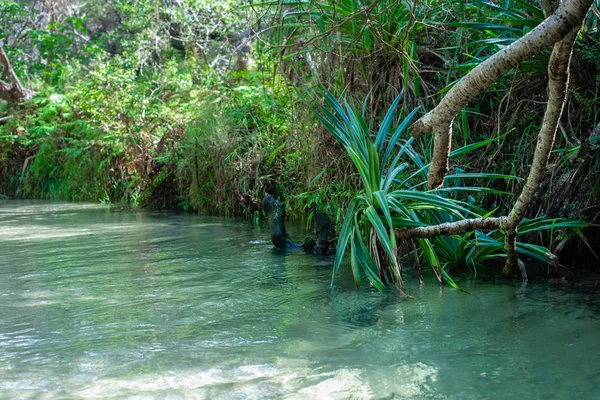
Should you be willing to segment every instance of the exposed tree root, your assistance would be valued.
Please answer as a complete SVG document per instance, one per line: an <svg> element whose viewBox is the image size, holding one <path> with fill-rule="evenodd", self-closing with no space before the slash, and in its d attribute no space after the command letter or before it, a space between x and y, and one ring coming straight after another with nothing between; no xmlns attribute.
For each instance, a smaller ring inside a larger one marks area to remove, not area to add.
<svg viewBox="0 0 600 400"><path fill-rule="evenodd" d="M395 235L398 240L398 246L403 249L407 248L410 242L415 246L412 240L418 238L422 239L431 238L444 235L450 235L461 234L475 230L488 231L498 229L504 229L508 219L505 215L501 217L470 219L449 223L406 229L395 229ZM508 230L505 237L513 243L515 243L515 247L505 247L507 253L507 257L516 257L516 238L517 230ZM523 282L528 281L525 265L521 260L516 259L515 263L519 268ZM415 264L421 286L423 283L418 259L415 255ZM442 283L442 276L438 270L434 268L438 280ZM556 263L556 255L549 253L546 255ZM414 249L416 255L416 246Z"/></svg>

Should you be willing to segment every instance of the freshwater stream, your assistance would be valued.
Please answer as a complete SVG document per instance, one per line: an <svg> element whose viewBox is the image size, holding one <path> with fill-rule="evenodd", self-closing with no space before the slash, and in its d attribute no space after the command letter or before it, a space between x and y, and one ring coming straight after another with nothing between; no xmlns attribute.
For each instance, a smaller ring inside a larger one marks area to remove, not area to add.
<svg viewBox="0 0 600 400"><path fill-rule="evenodd" d="M267 229L242 220L128 210L103 205L42 202L0 201L0 399L281 399L600 399L600 295L592 285L561 287L544 284L522 287L477 281L460 281L470 294L441 287L430 277L420 289L412 273L406 273L406 291L416 298L407 300L394 293L379 293L368 287L354 288L350 275L342 274L330 287L332 257L317 257L298 252L283 253L272 248ZM305 234L299 225L289 228L292 238L301 239Z"/></svg>

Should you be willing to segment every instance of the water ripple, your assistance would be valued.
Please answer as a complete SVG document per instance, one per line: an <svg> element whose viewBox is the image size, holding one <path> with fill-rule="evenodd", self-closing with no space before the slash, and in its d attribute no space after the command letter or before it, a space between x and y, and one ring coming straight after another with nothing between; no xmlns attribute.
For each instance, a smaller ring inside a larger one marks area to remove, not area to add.
<svg viewBox="0 0 600 400"><path fill-rule="evenodd" d="M244 221L154 212L121 210L99 205L0 201L0 398L63 399L123 398L284 399L409 398L593 398L600 390L597 333L600 329L599 300L595 290L571 291L535 284L525 289L481 283L466 284L471 295L439 287L432 278L424 288L410 287L415 300L407 300L395 293L378 293L366 285L355 290L350 274L342 273L330 288L332 257L316 257L300 252L273 251L267 229ZM302 226L289 224L292 237L304 237Z"/></svg>

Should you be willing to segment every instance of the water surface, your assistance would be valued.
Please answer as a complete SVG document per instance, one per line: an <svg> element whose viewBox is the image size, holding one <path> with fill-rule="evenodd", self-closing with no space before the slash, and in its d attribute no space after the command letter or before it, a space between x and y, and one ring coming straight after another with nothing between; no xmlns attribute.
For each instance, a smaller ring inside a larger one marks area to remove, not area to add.
<svg viewBox="0 0 600 400"><path fill-rule="evenodd" d="M536 284L524 288L474 281L462 283L471 294L440 287L431 279L422 289L408 273L406 290L416 298L408 301L393 293L378 293L368 287L354 288L349 276L343 276L330 288L331 258L310 256L299 252L282 253L271 248L267 229L242 220L126 210L100 205L39 202L0 201L0 399L182 398L221 399L358 399L367 398L394 399L600 399L600 298L591 286L584 291ZM301 238L305 234L299 226L290 228L292 237Z"/></svg>

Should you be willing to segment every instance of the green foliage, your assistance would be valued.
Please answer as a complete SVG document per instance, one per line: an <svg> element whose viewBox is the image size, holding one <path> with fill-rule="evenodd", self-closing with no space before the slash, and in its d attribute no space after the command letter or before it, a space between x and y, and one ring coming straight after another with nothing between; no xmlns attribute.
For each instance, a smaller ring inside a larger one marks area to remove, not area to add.
<svg viewBox="0 0 600 400"><path fill-rule="evenodd" d="M509 45L521 37L543 21L544 17L541 7L524 0L512 0L502 6L486 0L475 0L468 3L457 1L453 2L456 12L455 21L437 22L437 24L452 28L458 28L459 36L458 41L455 46L446 47L447 50L455 50L457 59L466 61L456 63L455 68L470 69L478 64L502 48ZM542 63L538 63L539 70L543 71L546 66ZM529 60L527 65L533 65Z"/></svg>
<svg viewBox="0 0 600 400"><path fill-rule="evenodd" d="M196 70L173 60L160 69L147 68L142 76L132 69L127 58L120 56L108 57L101 54L94 59L95 68L90 71L82 64L70 63L59 73L64 93L55 93L56 88L48 87L16 118L3 127L3 139L12 143L1 152L8 161L18 148L21 154L10 167L4 164L4 174L23 178L3 180L0 191L18 196L129 203L135 206L176 207L229 215L254 215L266 193L277 193L290 200L299 213L310 202L295 194L305 192L315 170L321 168L319 158L311 160L309 151L318 146L315 138L301 137L294 133L310 131L292 123L296 118L293 97L264 86L265 71L250 71L231 73L222 81L215 72L206 69L201 86L195 84ZM309 119L302 124L313 124Z"/></svg>
<svg viewBox="0 0 600 400"><path fill-rule="evenodd" d="M418 22L426 19L434 2L388 1L371 0L364 2L351 0L316 2L308 1L283 2L276 0L251 5L259 22L268 26L263 36L272 46L282 49L280 53L280 62L286 76L301 75L301 79L316 82L338 90L349 87L352 92L370 92L375 101L367 106L377 108L394 100L389 93L389 86L401 86L405 87L403 108L416 103L422 91L422 81L418 75L419 59L417 52L418 46L427 40L427 26Z"/></svg>
<svg viewBox="0 0 600 400"><path fill-rule="evenodd" d="M14 27L20 23L26 18L28 11L24 4L18 2L7 0L0 0L0 14L2 17L0 20L0 40L7 38L12 31Z"/></svg>
<svg viewBox="0 0 600 400"><path fill-rule="evenodd" d="M394 284L401 292L403 288L402 271L402 258L408 256L408 251L402 253L403 245L396 242L395 230L400 229L457 222L469 217L480 218L489 217L492 213L474 205L473 193L502 195L501 191L488 188L461 186L463 179L516 179L510 175L458 172L448 176L448 181L455 185L432 191L420 191L414 181L420 175L416 182L426 181L429 164L422 161L412 148L413 139L401 139L403 133L418 110L414 110L401 121L395 131L389 134L395 112L402 94L398 96L385 115L376 134L373 138L363 116L346 101L342 104L329 92L325 90L324 97L328 107L322 106L318 101L313 102L318 118L328 130L345 148L361 178L362 189L354 195L347 210L339 238L332 280L340 268L346 248L350 245L350 264L357 286L361 281L361 275L365 275L374 287L382 291L386 285ZM497 230L486 234L479 232L429 239L417 239L420 247L420 256L432 267L438 278L453 287L459 288L445 269L452 267L471 267L475 272L477 267L490 258L503 257L503 234ZM547 220L542 217L532 220L525 220L519 227L519 236L526 235L539 231L570 228L581 234L580 229L588 224L580 221L570 221L563 218ZM555 258L546 247L522 243L517 246L518 253L545 263L555 263ZM451 158L470 153L498 139L494 138L453 150ZM404 156L409 162L401 162Z"/></svg>
<svg viewBox="0 0 600 400"><path fill-rule="evenodd" d="M420 192L413 189L400 189L410 185L401 176L410 177L407 173L408 164L400 162L402 156L412 152L411 146L412 138L405 141L403 145L399 146L402 134L418 110L413 110L399 125L388 140L396 108L401 98L401 93L396 99L386 114L374 139L372 137L363 116L354 109L347 101L342 106L329 92L325 92L325 100L332 111L315 101L315 105L318 118L335 138L342 143L360 175L362 183L362 190L354 196L346 213L338 241L338 247L333 272L333 280L340 267L344 253L349 243L351 248L351 264L356 284L360 283L362 272L377 289L382 290L387 284L395 284L401 292L403 288L401 261L395 235L395 229L408 226L423 226L421 210L435 210L460 216L462 212L472 213L452 200L446 199L436 194ZM421 244L424 250L423 254L440 277L440 263L428 239L423 239ZM416 163L418 171L425 170Z"/></svg>
<svg viewBox="0 0 600 400"><path fill-rule="evenodd" d="M419 241L418 247L395 242L393 229L457 221L469 217L504 213L523 183L514 177L526 175L544 106L547 55L533 57L493 86L458 117L453 128L455 140L447 186L434 192L424 191L432 139L414 141L403 133L418 108L431 109L445 92L472 67L526 33L543 19L540 8L526 0L510 0L501 4L482 0L464 1L268 1L244 7L233 1L89 0L74 8L57 8L56 18L50 22L48 2L19 2L0 0L0 38L22 82L39 93L33 101L12 109L0 101L0 118L12 116L0 125L0 196L123 202L136 207L179 208L213 214L244 215L259 220L261 197L275 193L288 203L288 216L306 216L313 201L329 211L342 229L342 251L349 243L351 263L357 284L365 275L374 285L401 284L401 265L415 254L452 286L451 269L476 268L491 257L501 256L501 232L477 233ZM599 123L597 5L587 18L573 62L572 89L560 132L551 165L566 169L574 165L581 146L574 139L582 132L589 132ZM366 99L360 111L326 93L327 108L314 104L326 129L318 125L297 94L320 85ZM598 140L590 141L588 191L598 197ZM540 260L549 261L533 244L518 249L536 253ZM238 65L244 55L252 60Z"/></svg>

